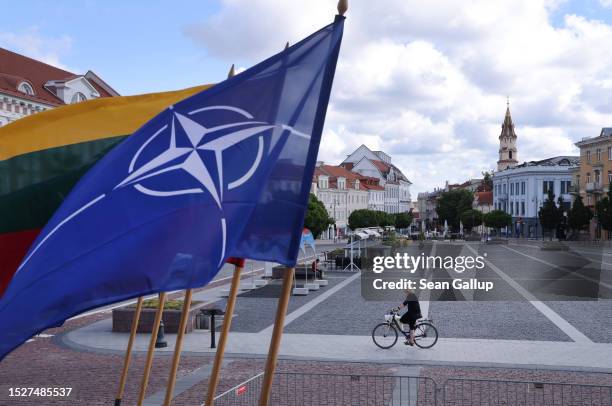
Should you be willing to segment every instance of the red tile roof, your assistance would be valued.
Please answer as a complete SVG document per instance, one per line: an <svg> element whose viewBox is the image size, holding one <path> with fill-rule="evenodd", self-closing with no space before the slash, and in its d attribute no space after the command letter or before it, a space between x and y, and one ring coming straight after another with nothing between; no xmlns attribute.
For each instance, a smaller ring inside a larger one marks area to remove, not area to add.
<svg viewBox="0 0 612 406"><path fill-rule="evenodd" d="M0 92L16 96L25 99L45 104L56 105L60 105L65 104L64 101L56 96L44 86L49 80L67 81L82 76L47 64L25 56L0 48ZM28 82L33 88L35 95L30 96L18 91L17 86L23 81ZM94 80L88 81L94 86L101 97L109 97L113 95Z"/></svg>
<svg viewBox="0 0 612 406"><path fill-rule="evenodd" d="M478 201L478 205L489 205L493 204L493 192L491 191L488 191L484 192L478 192L476 193L476 197Z"/></svg>

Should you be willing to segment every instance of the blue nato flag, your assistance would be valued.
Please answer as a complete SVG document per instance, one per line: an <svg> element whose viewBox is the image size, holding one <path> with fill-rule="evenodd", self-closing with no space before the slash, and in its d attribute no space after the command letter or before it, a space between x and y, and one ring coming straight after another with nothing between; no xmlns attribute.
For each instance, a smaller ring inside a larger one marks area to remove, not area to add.
<svg viewBox="0 0 612 406"><path fill-rule="evenodd" d="M89 309L150 293L203 286L211 280L230 256L273 261L293 267L298 254L305 212L342 36L344 17L337 16L334 22L282 52L211 88L168 107L102 158L77 184L32 245L0 302L0 359L33 335Z"/></svg>

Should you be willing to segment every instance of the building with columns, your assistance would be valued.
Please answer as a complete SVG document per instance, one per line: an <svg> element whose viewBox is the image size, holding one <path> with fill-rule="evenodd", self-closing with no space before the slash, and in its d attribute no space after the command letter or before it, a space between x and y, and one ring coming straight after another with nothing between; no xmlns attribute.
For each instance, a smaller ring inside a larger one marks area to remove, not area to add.
<svg viewBox="0 0 612 406"><path fill-rule="evenodd" d="M508 101L507 108L501 132L499 136L499 141L500 145L499 150L499 158L497 162L497 170L501 171L506 169L515 167L518 163L517 148L517 137L512 119Z"/></svg>
<svg viewBox="0 0 612 406"><path fill-rule="evenodd" d="M82 75L66 71L25 56L0 48L0 127L22 117L59 106L78 102L94 98L118 96L119 94L93 72L89 71Z"/></svg>
<svg viewBox="0 0 612 406"><path fill-rule="evenodd" d="M493 208L499 210L503 210L512 216L513 235L535 238L542 236L542 230L539 224L538 213L547 197L548 191L552 190L556 202L560 196L563 200L564 211L568 210L571 204L572 179L574 170L579 166L580 160L578 156L559 156L538 161L531 161L493 174Z"/></svg>

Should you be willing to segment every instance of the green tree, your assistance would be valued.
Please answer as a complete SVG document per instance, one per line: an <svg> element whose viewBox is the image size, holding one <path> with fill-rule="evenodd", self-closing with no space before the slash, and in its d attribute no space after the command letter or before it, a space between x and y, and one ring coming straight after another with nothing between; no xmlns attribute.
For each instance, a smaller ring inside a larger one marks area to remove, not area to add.
<svg viewBox="0 0 612 406"><path fill-rule="evenodd" d="M573 205L572 206L568 213L568 226L573 230L578 233L586 228L593 216L593 214L588 207L584 206L582 198L579 194L576 194Z"/></svg>
<svg viewBox="0 0 612 406"><path fill-rule="evenodd" d="M493 188L493 182L491 174L487 171L483 172L482 171L483 179L482 191L491 191Z"/></svg>
<svg viewBox="0 0 612 406"><path fill-rule="evenodd" d="M372 210L364 209L360 209L352 212L349 217L348 222L349 227L351 230L355 230L358 228L369 227L373 227L378 226L378 218L376 212Z"/></svg>
<svg viewBox="0 0 612 406"><path fill-rule="evenodd" d="M597 219L602 228L603 229L608 231L608 232L612 231L612 182L609 186L609 189L606 196L601 199L596 203L596 207Z"/></svg>
<svg viewBox="0 0 612 406"><path fill-rule="evenodd" d="M463 225L468 231L468 233L471 233L472 229L479 226L483 223L483 215L481 211L473 209L469 209L460 214L460 219Z"/></svg>
<svg viewBox="0 0 612 406"><path fill-rule="evenodd" d="M383 211L375 211L375 215L377 219L377 226L384 227L394 225L394 219L392 215Z"/></svg>
<svg viewBox="0 0 612 406"><path fill-rule="evenodd" d="M472 208L472 205L474 197L472 192L468 190L456 189L441 194L438 200L436 209L440 223L443 224L446 219L453 232L459 230L460 214Z"/></svg>
<svg viewBox="0 0 612 406"><path fill-rule="evenodd" d="M553 232L561 222L563 217L563 211L562 207L557 207L552 190L549 189L547 197L542 206L539 210L539 220L541 225L544 230L548 230L551 232L550 239L552 240L553 236Z"/></svg>
<svg viewBox="0 0 612 406"><path fill-rule="evenodd" d="M501 228L507 226L511 223L511 216L502 210L494 210L485 214L483 217L484 223L487 227L496 229L498 231L498 235Z"/></svg>
<svg viewBox="0 0 612 406"><path fill-rule="evenodd" d="M396 213L394 216L394 224L397 230L398 229L405 229L409 227L412 223L413 218L411 213L405 212L403 213Z"/></svg>
<svg viewBox="0 0 612 406"><path fill-rule="evenodd" d="M304 227L309 228L315 238L318 238L330 225L335 223L334 219L330 218L324 205L315 195L311 193L309 199L307 213L306 211L304 222Z"/></svg>

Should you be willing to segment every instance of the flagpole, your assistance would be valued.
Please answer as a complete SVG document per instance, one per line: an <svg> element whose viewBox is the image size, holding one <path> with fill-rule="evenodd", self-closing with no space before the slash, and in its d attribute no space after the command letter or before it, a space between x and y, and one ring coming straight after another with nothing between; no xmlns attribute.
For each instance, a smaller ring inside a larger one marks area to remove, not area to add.
<svg viewBox="0 0 612 406"><path fill-rule="evenodd" d="M132 349L137 330L138 325L141 313L143 302L143 298L142 296L138 298L132 322L130 335L124 359L124 363L116 398L114 406L120 406L125 388L128 372L129 366L131 361Z"/></svg>
<svg viewBox="0 0 612 406"><path fill-rule="evenodd" d="M291 288L293 279L295 272L295 268L290 268L284 272L282 286L272 335L267 359L265 369L264 378L262 386L259 405L262 406L268 406L274 374L281 340L283 331L285 318L291 293Z"/></svg>
<svg viewBox="0 0 612 406"><path fill-rule="evenodd" d="M211 406L214 404L214 399L219 379L219 374L224 355L225 350L228 339L236 300L239 287L241 274L244 264L235 266L234 272L231 283L229 296L227 301L225 313L221 332L210 377L206 401L205 406Z"/></svg>
<svg viewBox="0 0 612 406"><path fill-rule="evenodd" d="M177 371L179 365L183 339L184 337L192 299L192 289L187 289L185 295L183 303L183 309L179 325L179 328L176 340L172 364L168 383L164 402L164 406L169 406L172 400L175 383L176 379Z"/></svg>
<svg viewBox="0 0 612 406"><path fill-rule="evenodd" d="M152 363L154 349L163 312L163 310L166 298L166 292L161 292L159 295L159 304L154 321L152 328L151 336L142 380L137 406L141 406L144 400Z"/></svg>

